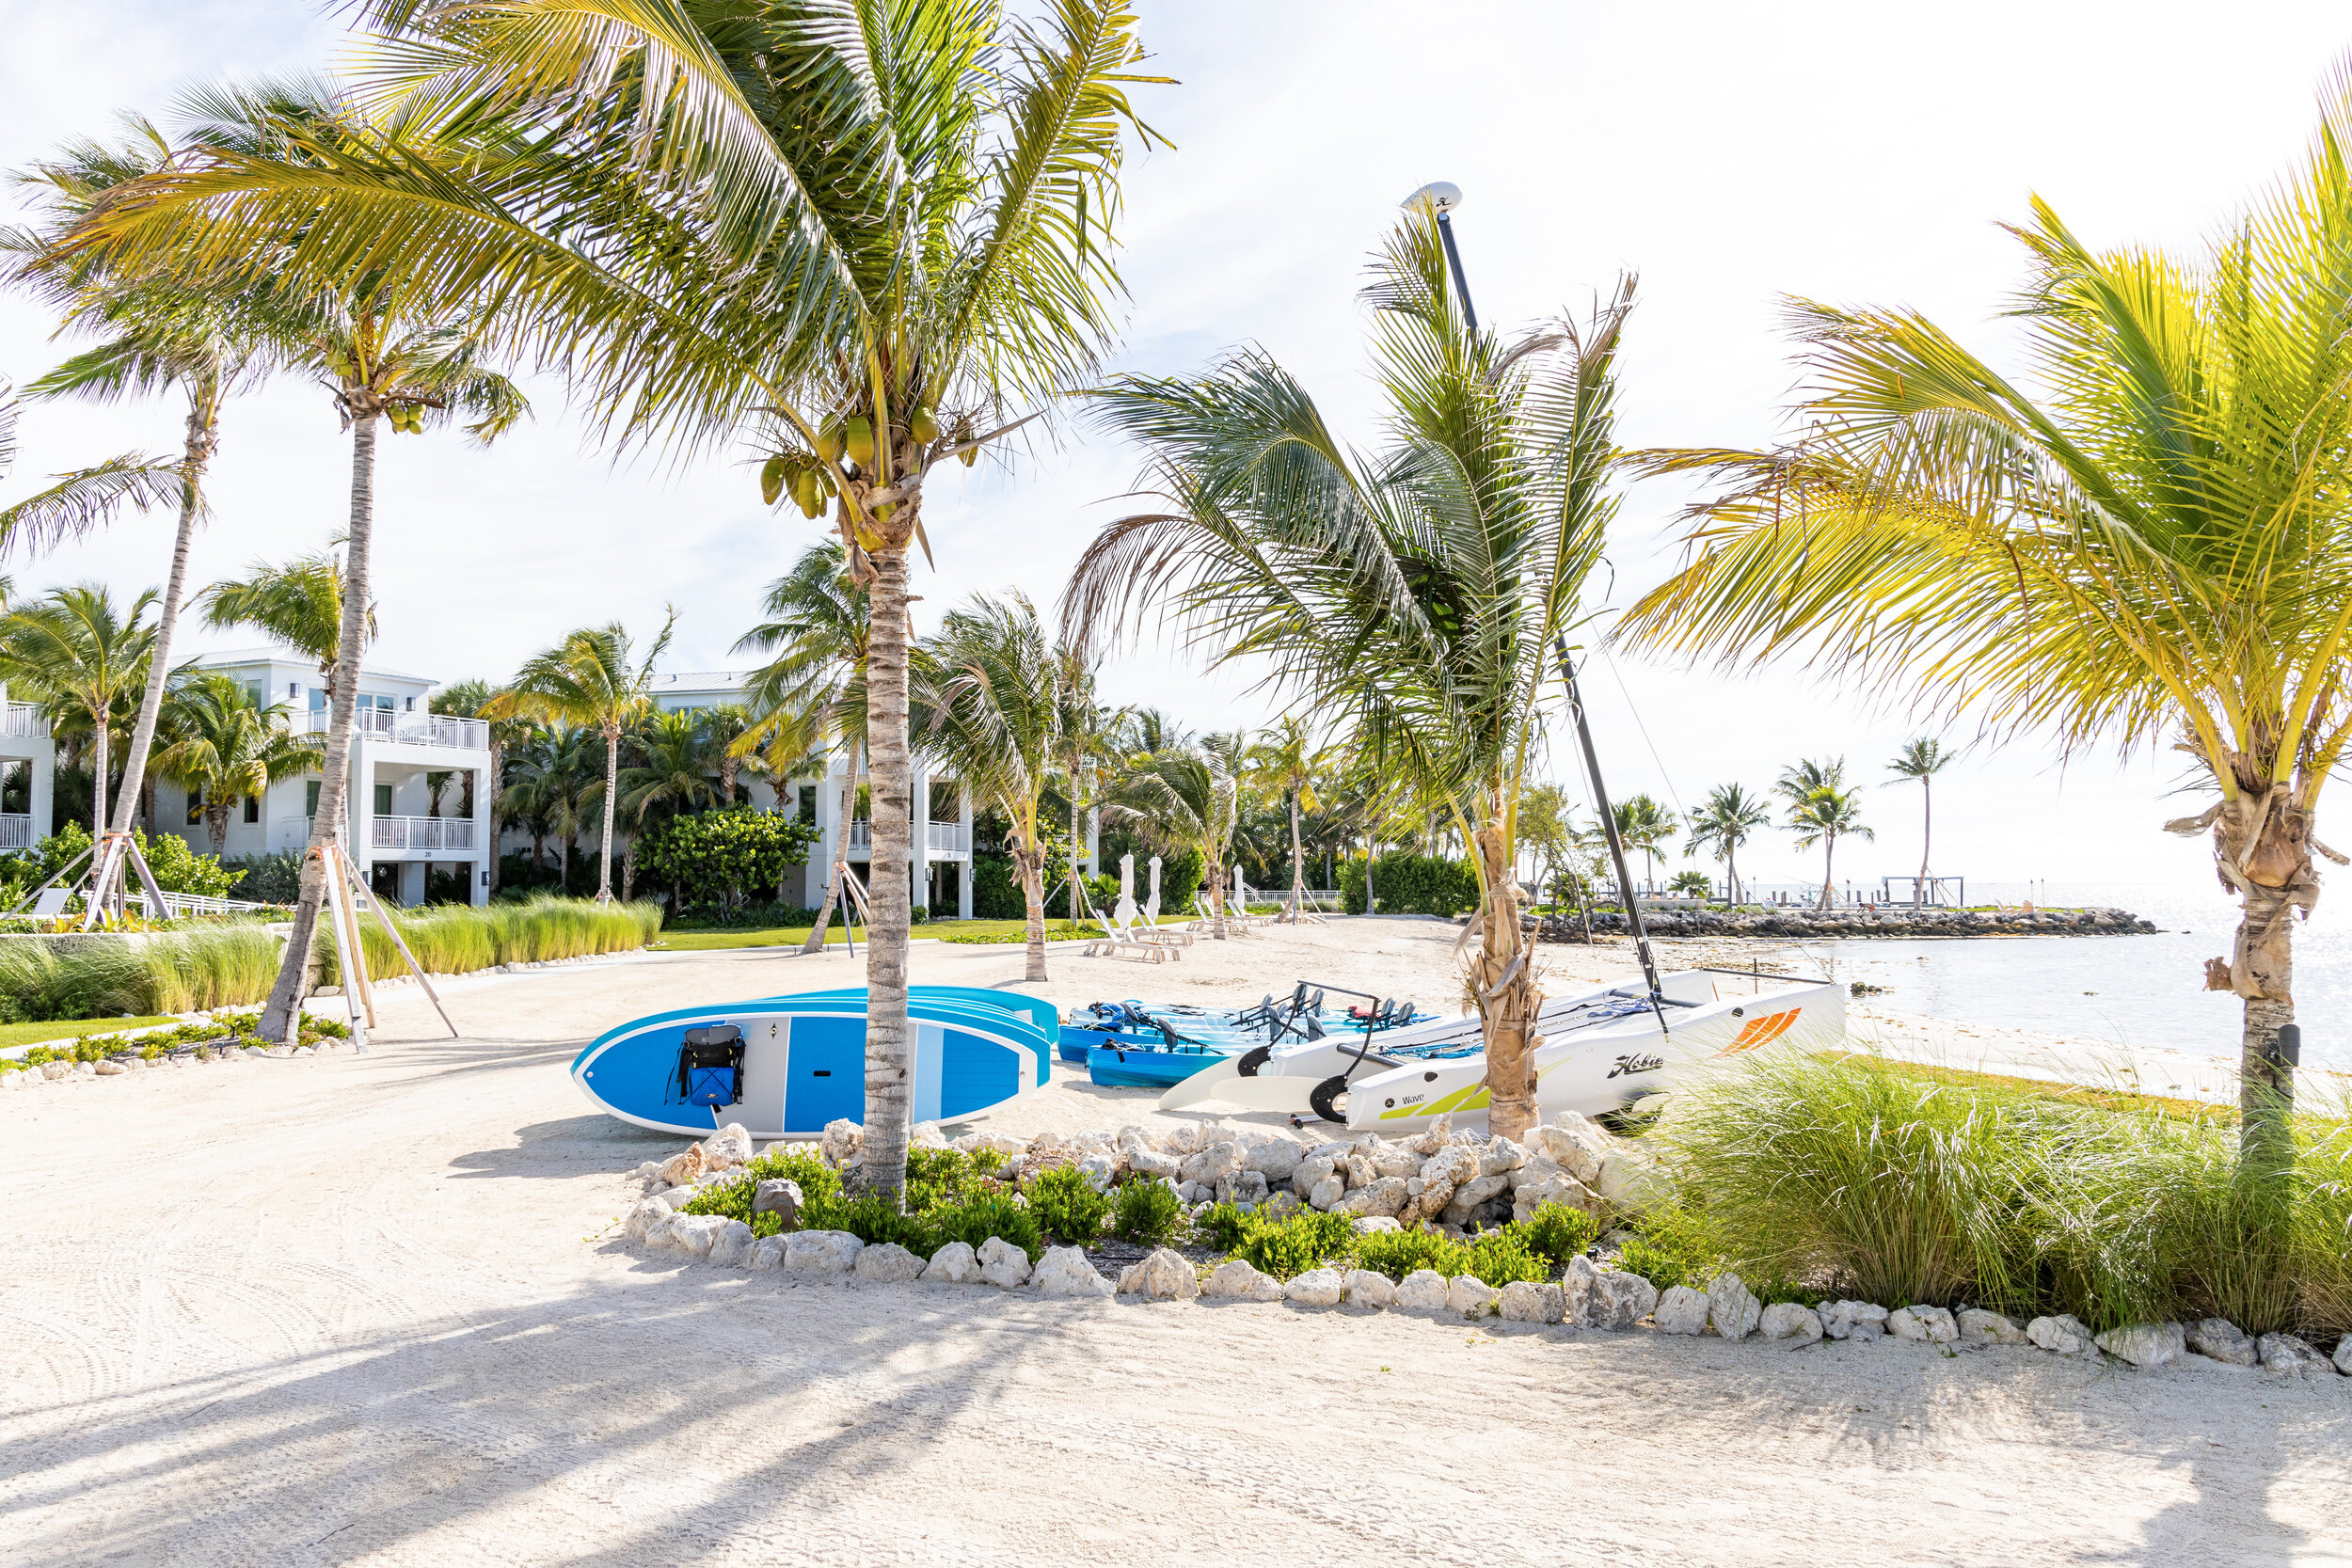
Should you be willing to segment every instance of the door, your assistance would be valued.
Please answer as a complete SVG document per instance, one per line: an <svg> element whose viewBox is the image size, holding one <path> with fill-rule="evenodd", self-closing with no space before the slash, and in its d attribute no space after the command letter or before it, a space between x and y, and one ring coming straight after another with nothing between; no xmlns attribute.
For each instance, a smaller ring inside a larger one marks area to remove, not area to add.
<svg viewBox="0 0 2352 1568"><path fill-rule="evenodd" d="M785 1106L786 1132L817 1133L833 1120L843 1118L864 1122L864 1071L865 1020L862 1014L837 1017L803 1014L793 1018L790 1024L788 1075Z"/></svg>

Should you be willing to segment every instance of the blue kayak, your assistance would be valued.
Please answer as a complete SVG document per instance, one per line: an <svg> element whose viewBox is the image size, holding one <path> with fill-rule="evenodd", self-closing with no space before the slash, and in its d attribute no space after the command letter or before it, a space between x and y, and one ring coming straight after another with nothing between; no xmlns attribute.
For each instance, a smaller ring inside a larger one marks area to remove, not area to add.
<svg viewBox="0 0 2352 1568"><path fill-rule="evenodd" d="M1171 1049L1162 1040L1148 1043L1098 1045L1089 1049L1086 1057L1089 1079L1100 1086L1167 1088L1212 1066L1225 1061L1237 1053L1181 1045Z"/></svg>
<svg viewBox="0 0 2352 1568"><path fill-rule="evenodd" d="M716 1006L673 1009L617 1025L582 1049L570 1067L574 1082L596 1107L637 1126L700 1136L733 1121L757 1138L818 1135L834 1119L865 1120L866 990L853 989L768 997ZM1057 1020L1050 1002L984 988L911 987L908 1012L914 1037L910 1088L914 1121L944 1120L969 1116L1048 1082Z"/></svg>

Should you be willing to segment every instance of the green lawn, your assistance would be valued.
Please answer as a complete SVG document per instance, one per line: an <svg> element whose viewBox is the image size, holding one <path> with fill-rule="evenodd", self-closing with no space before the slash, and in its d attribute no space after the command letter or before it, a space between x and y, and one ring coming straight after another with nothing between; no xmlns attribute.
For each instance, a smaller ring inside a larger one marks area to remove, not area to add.
<svg viewBox="0 0 2352 1568"><path fill-rule="evenodd" d="M656 946L668 951L719 950L755 947L798 946L806 941L812 927L773 928L664 930ZM914 927L912 933L916 939L986 938L1018 942L1026 932L1023 919L976 921L932 920ZM1057 921L1048 923L1047 935L1053 941L1088 940L1101 934L1098 927L1073 928ZM837 921L829 927L827 946L842 946L847 939ZM1192 917L1171 915L1162 917L1161 925L1175 925ZM856 929L861 945L866 939L865 927Z"/></svg>
<svg viewBox="0 0 2352 1568"><path fill-rule="evenodd" d="M168 1024L174 1022L169 1016L150 1016L10 1024L0 1024L0 1047L23 1046L81 1037L88 1035Z"/></svg>

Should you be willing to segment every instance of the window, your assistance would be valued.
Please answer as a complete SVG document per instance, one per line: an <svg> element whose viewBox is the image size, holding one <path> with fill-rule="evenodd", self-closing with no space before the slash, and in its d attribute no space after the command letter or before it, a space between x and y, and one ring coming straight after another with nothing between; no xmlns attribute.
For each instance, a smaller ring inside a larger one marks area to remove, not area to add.
<svg viewBox="0 0 2352 1568"><path fill-rule="evenodd" d="M327 694L323 689L311 688L309 693L309 711L315 712L325 711L327 706Z"/></svg>
<svg viewBox="0 0 2352 1568"><path fill-rule="evenodd" d="M289 681L288 686L287 698L291 700L299 697L302 691L299 681Z"/></svg>
<svg viewBox="0 0 2352 1568"><path fill-rule="evenodd" d="M798 792L798 819L804 824L814 824L817 819L817 786L812 784L802 784Z"/></svg>
<svg viewBox="0 0 2352 1568"><path fill-rule="evenodd" d="M246 824L257 824L260 820L260 800L258 797L248 795L244 799L243 819Z"/></svg>
<svg viewBox="0 0 2352 1568"><path fill-rule="evenodd" d="M245 689L254 707L264 706L264 684L259 680L245 683Z"/></svg>
<svg viewBox="0 0 2352 1568"><path fill-rule="evenodd" d="M306 784L306 803L305 812L306 817L315 817L317 814L322 785L321 781L310 781Z"/></svg>
<svg viewBox="0 0 2352 1568"><path fill-rule="evenodd" d="M0 815L30 816L31 812L32 765L30 759L0 760Z"/></svg>
<svg viewBox="0 0 2352 1568"><path fill-rule="evenodd" d="M373 787L374 816L387 816L393 815L393 785L379 784Z"/></svg>
<svg viewBox="0 0 2352 1568"><path fill-rule="evenodd" d="M188 825L197 825L202 821L202 800L199 791L192 789L187 792L185 820Z"/></svg>

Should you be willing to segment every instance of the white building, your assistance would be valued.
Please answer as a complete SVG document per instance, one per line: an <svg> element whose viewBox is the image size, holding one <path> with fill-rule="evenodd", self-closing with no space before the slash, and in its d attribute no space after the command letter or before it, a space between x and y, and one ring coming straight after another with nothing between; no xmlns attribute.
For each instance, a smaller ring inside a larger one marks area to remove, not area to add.
<svg viewBox="0 0 2352 1568"><path fill-rule="evenodd" d="M55 751L50 721L40 706L9 701L5 684L0 684L0 852L30 848L48 832L51 821Z"/></svg>
<svg viewBox="0 0 2352 1568"><path fill-rule="evenodd" d="M482 721L431 714L427 701L437 682L380 669L362 669L349 761L347 809L349 853L377 895L406 906L423 902L428 895L485 903L490 850L487 727ZM330 715L317 665L279 649L206 654L194 662L239 681L257 700L292 708L292 729L325 738ZM280 782L231 813L221 854L231 859L308 847L322 779L316 772ZM198 800L176 784L156 784L156 827L183 836L200 854L213 852Z"/></svg>

